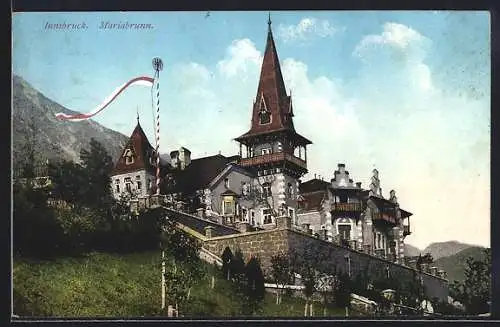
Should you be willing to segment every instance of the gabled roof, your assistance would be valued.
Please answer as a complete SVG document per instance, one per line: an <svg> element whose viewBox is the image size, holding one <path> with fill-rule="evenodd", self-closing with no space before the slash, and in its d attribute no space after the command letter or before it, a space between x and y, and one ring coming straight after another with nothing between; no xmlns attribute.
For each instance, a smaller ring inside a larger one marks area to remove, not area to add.
<svg viewBox="0 0 500 327"><path fill-rule="evenodd" d="M311 144L312 142L295 132L293 121L293 109L291 97L287 95L279 60L271 28L271 23L269 20L267 39L257 91L252 113L251 126L250 130L236 139L238 141L243 141L248 138L266 133L281 131L285 131L292 132L296 137L297 141L303 144ZM262 110L267 111L271 116L269 124L260 124L260 115Z"/></svg>
<svg viewBox="0 0 500 327"><path fill-rule="evenodd" d="M316 191L308 193L302 193L301 196L301 201L299 201L299 207L298 212L316 211L320 211L322 206L322 203L326 196L326 191L324 190L322 191Z"/></svg>
<svg viewBox="0 0 500 327"><path fill-rule="evenodd" d="M299 185L299 191L302 193L307 193L317 191L324 191L329 187L330 183L327 182L320 179L314 178L310 180L305 182L304 182Z"/></svg>
<svg viewBox="0 0 500 327"><path fill-rule="evenodd" d="M114 169L112 175L122 174L139 170L144 169L154 174L156 164L155 163L156 158L154 149L151 145L140 124L138 121L136 126L123 150L121 155L118 159ZM133 159L133 163L127 165L125 155L130 149Z"/></svg>
<svg viewBox="0 0 500 327"><path fill-rule="evenodd" d="M232 171L236 171L242 174L246 175L250 177L255 177L255 174L249 170L232 162L231 162L226 165L226 166L223 171L222 171L210 182L209 186L210 188L217 184L220 180L226 176ZM239 156L237 156L238 158L239 160Z"/></svg>
<svg viewBox="0 0 500 327"><path fill-rule="evenodd" d="M219 154L218 155L210 156L191 160L191 162L184 170L176 169L170 169L164 179L167 180L170 176L175 183L162 183L162 193L182 193L189 194L199 190L207 188L212 181L225 169L227 165L237 160L237 156L226 157Z"/></svg>
<svg viewBox="0 0 500 327"><path fill-rule="evenodd" d="M396 204L386 199L380 197L374 196L373 196L368 197L372 200L379 209L394 209L396 206ZM400 208L401 217L404 218L412 216L413 214L405 210L401 209Z"/></svg>

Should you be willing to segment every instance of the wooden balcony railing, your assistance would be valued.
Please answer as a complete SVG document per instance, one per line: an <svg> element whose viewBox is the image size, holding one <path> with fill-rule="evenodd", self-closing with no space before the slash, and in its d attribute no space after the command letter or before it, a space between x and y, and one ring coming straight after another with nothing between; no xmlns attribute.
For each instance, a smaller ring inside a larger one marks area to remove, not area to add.
<svg viewBox="0 0 500 327"><path fill-rule="evenodd" d="M396 224L396 218L392 215L385 213L375 213L373 217L373 220L382 220L388 222L392 224Z"/></svg>
<svg viewBox="0 0 500 327"><path fill-rule="evenodd" d="M282 152L268 154L246 158L242 158L240 161L240 165L245 166L252 166L261 164L272 163L283 161L288 161L293 163L302 168L306 169L307 166L305 161L290 154Z"/></svg>
<svg viewBox="0 0 500 327"><path fill-rule="evenodd" d="M348 212L361 212L362 210L362 204L360 203L334 203L332 209L333 211Z"/></svg>

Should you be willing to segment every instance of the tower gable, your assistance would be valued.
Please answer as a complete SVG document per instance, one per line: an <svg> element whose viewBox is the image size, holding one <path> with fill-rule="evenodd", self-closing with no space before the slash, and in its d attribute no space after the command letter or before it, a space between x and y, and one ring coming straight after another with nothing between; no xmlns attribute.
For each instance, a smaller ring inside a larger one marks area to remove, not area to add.
<svg viewBox="0 0 500 327"><path fill-rule="evenodd" d="M139 170L144 170L153 173L155 168L154 164L155 162L155 152L142 128L138 121L138 123L131 135L118 160L112 175L117 175Z"/></svg>

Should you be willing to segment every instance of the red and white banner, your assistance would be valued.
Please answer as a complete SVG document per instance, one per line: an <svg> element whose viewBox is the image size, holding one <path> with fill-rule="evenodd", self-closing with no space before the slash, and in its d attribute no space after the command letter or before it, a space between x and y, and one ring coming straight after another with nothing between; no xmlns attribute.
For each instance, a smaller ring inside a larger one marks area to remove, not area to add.
<svg viewBox="0 0 500 327"><path fill-rule="evenodd" d="M133 85L152 86L154 82L153 78L145 76L141 76L133 79L125 83L119 87L109 96L105 99L103 103L90 112L83 114L78 114L70 115L62 113L57 113L56 118L63 120L75 121L79 121L86 120L96 115L104 109L111 103L115 100L117 96L121 93L128 87Z"/></svg>

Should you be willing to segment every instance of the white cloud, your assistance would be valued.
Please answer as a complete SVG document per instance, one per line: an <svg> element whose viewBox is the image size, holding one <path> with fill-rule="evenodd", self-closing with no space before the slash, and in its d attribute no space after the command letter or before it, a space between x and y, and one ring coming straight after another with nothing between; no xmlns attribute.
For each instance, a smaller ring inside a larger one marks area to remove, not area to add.
<svg viewBox="0 0 500 327"><path fill-rule="evenodd" d="M425 48L429 45L430 40L415 30L405 25L391 22L388 22L383 25L383 30L381 34L374 34L365 36L358 44L355 48L353 54L359 57L363 57L366 56L368 51L380 46L390 46L408 55L412 55L418 60L422 60L425 52Z"/></svg>
<svg viewBox="0 0 500 327"><path fill-rule="evenodd" d="M317 173L330 180L338 163L345 163L353 178L368 187L372 169L376 167L380 172L383 191L386 196L391 189L395 189L403 208L414 213L412 220L413 234L406 240L422 248L431 242L453 239L485 245L489 244L489 116L488 103L472 99L447 96L433 85L431 68L424 63L425 51L423 36L414 30L399 24L386 23L382 34L364 37L355 49L364 59L359 78L349 82L324 76L312 76L306 63L289 57L282 61L282 70L287 88L293 90L294 122L298 132L314 142L308 149L309 177ZM196 63L180 65L173 70L171 93L163 97L169 114L161 118L164 132L162 145L169 150L180 145L188 147L196 157L218 153L229 155L236 154L239 146L231 139L246 132L249 128L252 105L258 83L262 54L248 38L232 42L224 56L212 69ZM374 69L372 62L376 56L386 56L384 46L406 54L397 66L391 64L394 58L388 57L390 69L385 66Z"/></svg>
<svg viewBox="0 0 500 327"><path fill-rule="evenodd" d="M298 40L305 40L311 37L317 36L321 38L330 37L340 30L333 25L327 20L319 20L315 18L302 18L297 25L286 25L280 24L278 28L278 34L280 38L287 42Z"/></svg>
<svg viewBox="0 0 500 327"><path fill-rule="evenodd" d="M255 48L255 44L249 39L234 40L227 50L225 59L221 61L217 64L220 73L227 77L233 77L239 74L243 77L247 77L249 73L248 69L254 69L259 67L262 62L262 57L260 52Z"/></svg>

